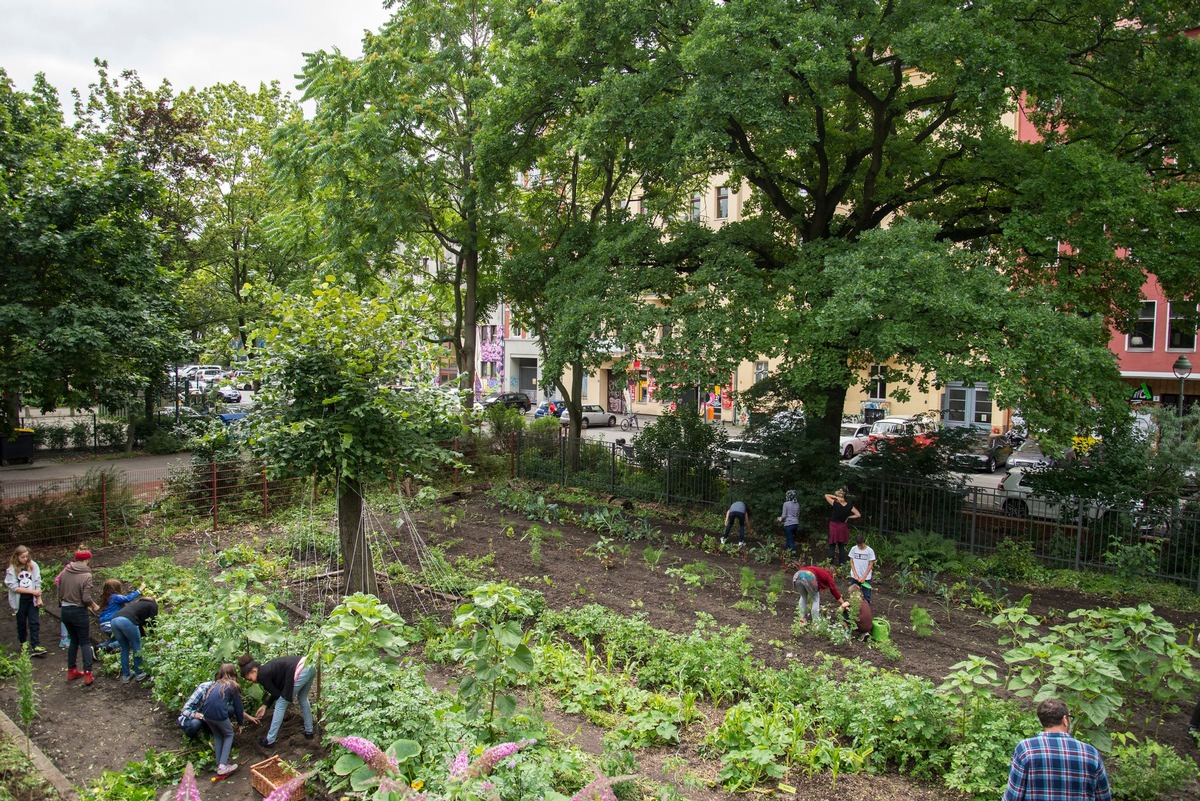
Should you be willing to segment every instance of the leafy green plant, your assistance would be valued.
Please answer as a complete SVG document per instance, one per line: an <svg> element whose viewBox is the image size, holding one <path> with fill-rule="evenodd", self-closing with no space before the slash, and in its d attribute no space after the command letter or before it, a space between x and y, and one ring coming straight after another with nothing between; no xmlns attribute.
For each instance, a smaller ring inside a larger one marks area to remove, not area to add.
<svg viewBox="0 0 1200 801"><path fill-rule="evenodd" d="M913 630L918 636L925 637L931 636L936 623L929 612L915 603L910 612L910 622Z"/></svg>
<svg viewBox="0 0 1200 801"><path fill-rule="evenodd" d="M534 669L533 655L528 646L529 634L523 631L521 621L533 615L533 610L519 590L509 585L490 583L471 591L471 603L461 605L455 612L454 626L461 635L452 656L469 671L460 679L458 692L468 716L472 718L481 717L489 737L495 733L497 718L506 718L516 712L516 699L508 691Z"/></svg>
<svg viewBox="0 0 1200 801"><path fill-rule="evenodd" d="M1134 741L1114 745L1109 765L1110 779L1114 798L1123 801L1158 801L1179 796L1180 791L1186 788L1194 788L1197 777L1197 766L1193 759L1178 756L1175 750L1150 739L1140 743Z"/></svg>
<svg viewBox="0 0 1200 801"><path fill-rule="evenodd" d="M1157 573L1160 559L1161 543L1156 541L1146 541L1130 544L1113 541L1104 554L1104 561L1118 578L1128 581L1142 575Z"/></svg>
<svg viewBox="0 0 1200 801"><path fill-rule="evenodd" d="M652 545L647 545L643 552L643 561L651 571L656 571L665 553L666 548L656 548Z"/></svg>

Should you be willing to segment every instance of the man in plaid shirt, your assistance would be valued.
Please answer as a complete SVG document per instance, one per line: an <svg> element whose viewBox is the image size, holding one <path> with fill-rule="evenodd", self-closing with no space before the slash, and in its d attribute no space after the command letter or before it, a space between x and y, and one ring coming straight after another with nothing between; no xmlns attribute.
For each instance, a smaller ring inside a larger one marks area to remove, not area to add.
<svg viewBox="0 0 1200 801"><path fill-rule="evenodd" d="M1012 759L1009 778L1003 801L1111 801L1112 795L1105 769L1099 753L1093 746L1080 742L1070 735L1070 718L1066 705L1059 699L1052 698L1042 701L1037 708L1037 715L1045 730L1041 734L1024 740L1016 747Z"/></svg>

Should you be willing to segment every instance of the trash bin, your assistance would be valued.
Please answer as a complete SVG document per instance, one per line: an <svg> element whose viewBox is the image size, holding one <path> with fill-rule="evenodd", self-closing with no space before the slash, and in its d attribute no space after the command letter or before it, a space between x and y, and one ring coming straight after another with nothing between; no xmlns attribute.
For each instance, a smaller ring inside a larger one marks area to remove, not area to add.
<svg viewBox="0 0 1200 801"><path fill-rule="evenodd" d="M31 429L17 428L8 437L0 440L0 464L11 464L19 462L31 464L35 442L35 432Z"/></svg>

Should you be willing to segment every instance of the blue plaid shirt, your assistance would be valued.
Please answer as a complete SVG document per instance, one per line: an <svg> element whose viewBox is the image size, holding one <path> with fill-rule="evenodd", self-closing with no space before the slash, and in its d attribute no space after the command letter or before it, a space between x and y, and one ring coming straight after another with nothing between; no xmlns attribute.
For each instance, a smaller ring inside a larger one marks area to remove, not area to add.
<svg viewBox="0 0 1200 801"><path fill-rule="evenodd" d="M1002 801L1111 801L1112 795L1105 769L1099 754L1095 748L1061 732L1044 732L1018 744L1013 754L1007 788Z"/></svg>

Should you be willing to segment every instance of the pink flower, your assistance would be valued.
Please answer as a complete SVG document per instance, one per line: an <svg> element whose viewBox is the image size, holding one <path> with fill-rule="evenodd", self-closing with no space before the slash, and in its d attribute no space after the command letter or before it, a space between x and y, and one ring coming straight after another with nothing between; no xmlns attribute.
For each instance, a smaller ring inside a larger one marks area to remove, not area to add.
<svg viewBox="0 0 1200 801"><path fill-rule="evenodd" d="M601 776L580 790L570 801L617 801L616 797L611 788L611 780Z"/></svg>
<svg viewBox="0 0 1200 801"><path fill-rule="evenodd" d="M201 801L192 764L189 762L185 767L178 789L175 799L175 801Z"/></svg>
<svg viewBox="0 0 1200 801"><path fill-rule="evenodd" d="M397 760L389 756L372 742L364 738L353 736L339 738L335 738L335 742L363 759L378 776L396 772L398 768Z"/></svg>
<svg viewBox="0 0 1200 801"><path fill-rule="evenodd" d="M516 742L510 742L494 746L484 751L470 768L470 775L474 777L482 777L488 775L499 763L508 758L523 748L536 742L535 740L523 740Z"/></svg>
<svg viewBox="0 0 1200 801"><path fill-rule="evenodd" d="M303 791L308 775L306 774L291 779L276 788L266 797L265 801L293 801L294 796L299 797L299 792Z"/></svg>
<svg viewBox="0 0 1200 801"><path fill-rule="evenodd" d="M450 776L457 777L465 775L469 766L468 749L464 747L459 753L449 768L449 772Z"/></svg>

